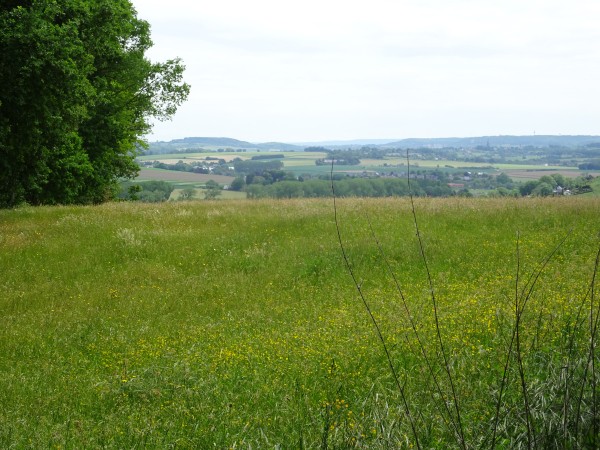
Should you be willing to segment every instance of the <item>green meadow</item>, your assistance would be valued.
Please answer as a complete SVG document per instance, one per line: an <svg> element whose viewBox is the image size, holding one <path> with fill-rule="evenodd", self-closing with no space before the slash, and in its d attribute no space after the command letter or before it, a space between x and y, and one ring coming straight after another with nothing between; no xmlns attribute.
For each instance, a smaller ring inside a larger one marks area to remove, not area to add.
<svg viewBox="0 0 600 450"><path fill-rule="evenodd" d="M0 213L0 448L279 448L340 448L387 449L412 448L596 448L600 423L599 357L596 348L599 300L594 279L599 240L600 199L568 197L507 199L414 199L417 233L410 199L337 199L316 200L262 201L243 200L170 202L159 204L111 203L90 207L24 207Z"/></svg>

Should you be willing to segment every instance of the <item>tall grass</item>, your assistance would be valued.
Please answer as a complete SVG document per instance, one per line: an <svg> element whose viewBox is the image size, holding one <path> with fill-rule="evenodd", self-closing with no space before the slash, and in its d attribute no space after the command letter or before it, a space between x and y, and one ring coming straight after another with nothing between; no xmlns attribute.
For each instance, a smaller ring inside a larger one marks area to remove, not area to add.
<svg viewBox="0 0 600 450"><path fill-rule="evenodd" d="M416 448L416 435L422 448L449 448L462 446L452 422L456 416L432 310L430 289L411 214L411 203L407 199L337 200L339 227L348 259L390 354L387 360L341 257L330 200L183 202L157 205L120 203L89 207L24 208L0 213L0 448L276 448ZM598 310L596 274L598 199L415 199L421 237L438 306L439 328L455 388L466 448L527 447L527 422L531 429L531 447L593 446L598 397L596 337ZM516 271L518 260L520 306L519 345L530 413L525 414L516 348L508 352L515 327ZM540 271L540 265L569 230L573 230ZM406 398L404 403L389 366L390 360ZM538 281L524 290L532 274ZM515 231L520 231L517 259Z"/></svg>
<svg viewBox="0 0 600 450"><path fill-rule="evenodd" d="M428 355L403 291L367 216L372 238L384 261L388 273L411 326L412 337L418 345L418 352L423 358L419 371L432 378L432 392L438 395L438 401L433 400L439 417L422 415L423 423L416 425L407 396L406 383L401 383L385 338L349 259L342 237L338 216L335 185L332 180L333 208L338 240L344 262L366 312L372 323L399 393L415 446L420 449L441 416L448 438L437 442L445 447L468 448L495 448L501 440L502 446L534 448L597 448L599 422L597 398L596 353L597 328L600 309L595 310L595 284L600 258L600 245L596 255L589 289L581 305L582 307L590 294L589 334L582 333L586 325L579 321L581 308L567 338L569 345L565 355L566 367L560 368L568 371L574 364L584 366L582 379L570 377L549 378L549 382L540 386L533 394L530 390L531 386L546 378L548 373L558 373L553 360L543 357L544 363L534 368L524 367L525 351L522 344L522 318L541 274L572 232L568 232L530 275L524 286L520 286L521 262L518 232L516 242L516 263L514 306L514 321L510 325L512 332L507 348L503 372L496 398L491 430L482 429L483 434L471 435L472 442L467 442L461 418L461 408L454 379L460 375L450 363L440 325L438 303L412 194L410 198L412 218L430 295L437 348L436 357L446 377L441 381ZM511 405L517 414L513 417L503 417L506 400L503 396L509 387L511 362L514 358L520 385L511 394L522 401L522 408ZM589 352L584 347L579 354L574 352L573 344L575 336L583 334L589 342ZM551 404L557 399L562 408L552 411ZM502 429L508 431L500 438L499 425L502 417L503 421ZM580 396L574 399L568 392L579 389ZM541 313L536 324L538 335L542 325ZM579 434L579 426L583 421L583 430ZM532 395L536 397L537 403L532 403ZM445 380L447 389L440 387Z"/></svg>

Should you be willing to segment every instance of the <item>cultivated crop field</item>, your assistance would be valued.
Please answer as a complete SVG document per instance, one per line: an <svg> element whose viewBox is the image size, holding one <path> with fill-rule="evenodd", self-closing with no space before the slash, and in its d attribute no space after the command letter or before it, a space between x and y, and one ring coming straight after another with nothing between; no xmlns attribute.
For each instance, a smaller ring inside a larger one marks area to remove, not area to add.
<svg viewBox="0 0 600 450"><path fill-rule="evenodd" d="M138 161L157 161L169 164L174 164L181 161L189 164L211 158L218 158L230 162L237 158L244 160L248 160L255 157L284 156L279 159L283 164L283 170L291 172L297 176L309 174L316 176L330 173L332 168L328 164L322 165L316 165L315 160L328 157L325 152L281 152L249 151L209 151L193 153L147 155L138 157ZM412 170L430 170L439 169L450 172L479 171L496 174L505 173L516 180L538 179L542 176L554 173L560 173L565 176L573 178L590 174L594 176L600 175L599 171L580 170L575 166L537 164L489 163L453 160L433 159L413 159L411 163ZM399 156L386 156L382 159L361 158L360 164L347 166L341 165L333 167L335 173L361 174L363 171L388 173L392 171L403 173L407 170L405 157ZM234 177L224 177L217 175L206 175L147 168L141 170L138 180L163 180L176 182L187 181L194 181L212 179L222 184L229 184Z"/></svg>
<svg viewBox="0 0 600 450"><path fill-rule="evenodd" d="M600 199L571 197L537 199L415 199L418 235L409 199L359 199L333 200L170 202L162 204L114 203L91 207L27 207L0 212L0 448L348 448L597 448L600 407L596 331L600 298L593 284L599 240ZM350 269L346 266L338 239L338 229Z"/></svg>
<svg viewBox="0 0 600 450"><path fill-rule="evenodd" d="M218 175L176 171L157 169L141 169L137 181L157 180L178 183L196 183L201 184L206 183L206 181L212 180L222 184L229 184L235 178L233 177Z"/></svg>

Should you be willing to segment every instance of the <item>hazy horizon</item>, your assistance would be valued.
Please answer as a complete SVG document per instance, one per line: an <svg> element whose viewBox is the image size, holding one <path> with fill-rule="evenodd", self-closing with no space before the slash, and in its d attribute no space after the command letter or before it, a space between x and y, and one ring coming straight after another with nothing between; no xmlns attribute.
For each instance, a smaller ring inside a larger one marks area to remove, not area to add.
<svg viewBox="0 0 600 450"><path fill-rule="evenodd" d="M467 140L471 139L475 140L482 139L502 140L502 138L517 139L521 139L536 138L540 139L549 138L564 138L571 141L575 138L596 138L600 139L600 135L571 135L555 134L539 135L535 135L486 135L478 136L446 136L431 138L418 137L381 139L382 138L364 139L334 139L319 141L276 141L272 140L256 141L252 141L241 138L229 136L182 136L167 140L151 140L150 143L167 142L177 141L187 139L231 139L235 141L245 142L253 144L261 144L276 143L296 145L300 146L323 145L383 145L389 143L419 140L425 141L446 140Z"/></svg>

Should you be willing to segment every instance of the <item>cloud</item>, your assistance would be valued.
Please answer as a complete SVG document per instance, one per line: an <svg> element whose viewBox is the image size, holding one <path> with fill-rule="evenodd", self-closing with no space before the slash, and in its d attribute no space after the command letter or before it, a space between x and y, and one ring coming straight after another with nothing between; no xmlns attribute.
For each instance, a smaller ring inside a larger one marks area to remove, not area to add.
<svg viewBox="0 0 600 450"><path fill-rule="evenodd" d="M510 134L522 129L534 130L536 120L559 132L594 132L591 116L598 117L600 110L591 99L600 94L597 81L600 76L600 31L596 23L600 13L600 3L595 0L503 0L373 0L369 2L350 0L256 1L224 0L210 4L185 0L134 0L140 16L151 23L155 45L149 56L157 61L181 55L188 68L186 78L192 85L192 96L171 123L156 125L156 136L162 138L189 135L225 135L253 140L293 137L303 141L318 138L409 137L418 132L449 133L449 124L470 134L489 133L496 125L498 134Z"/></svg>

